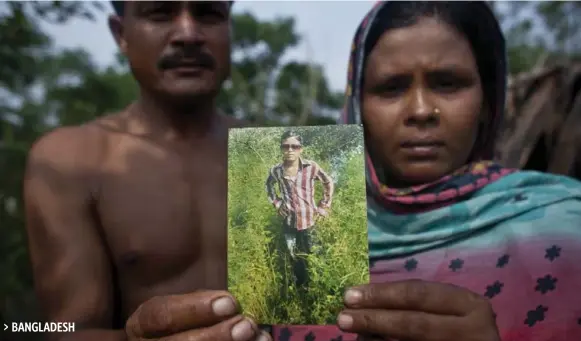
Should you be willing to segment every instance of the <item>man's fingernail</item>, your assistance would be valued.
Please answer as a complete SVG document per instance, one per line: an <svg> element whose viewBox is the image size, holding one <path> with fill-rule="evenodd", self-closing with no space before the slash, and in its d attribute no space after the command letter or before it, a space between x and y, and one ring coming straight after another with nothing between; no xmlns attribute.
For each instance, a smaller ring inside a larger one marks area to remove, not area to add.
<svg viewBox="0 0 581 341"><path fill-rule="evenodd" d="M213 302L212 303L212 309L214 313L218 316L226 316L234 314L236 311L236 306L232 298L226 296L217 299Z"/></svg>
<svg viewBox="0 0 581 341"><path fill-rule="evenodd" d="M244 319L239 322L235 324L231 331L231 335L233 340L236 341L245 341L250 339L254 336L255 332L251 323L251 322L246 319Z"/></svg>
<svg viewBox="0 0 581 341"><path fill-rule="evenodd" d="M345 329L350 329L353 325L353 318L349 315L342 313L338 316L337 322L340 328Z"/></svg>
<svg viewBox="0 0 581 341"><path fill-rule="evenodd" d="M264 332L260 332L255 341L271 341L270 335L268 333Z"/></svg>
<svg viewBox="0 0 581 341"><path fill-rule="evenodd" d="M354 289L350 289L346 291L344 298L345 303L349 305L353 305L358 304L362 300L363 294L358 290Z"/></svg>

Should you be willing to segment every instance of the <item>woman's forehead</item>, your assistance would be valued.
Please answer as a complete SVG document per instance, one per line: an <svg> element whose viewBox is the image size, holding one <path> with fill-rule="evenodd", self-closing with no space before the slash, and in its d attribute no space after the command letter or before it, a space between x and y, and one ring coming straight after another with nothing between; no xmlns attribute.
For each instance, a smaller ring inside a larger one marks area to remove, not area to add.
<svg viewBox="0 0 581 341"><path fill-rule="evenodd" d="M469 42L453 28L447 24L434 18L425 18L420 20L415 24L407 27L392 29L384 32L371 52L368 62L374 64L374 69L379 67L386 72L394 72L399 71L403 68L418 64L425 67L476 67L474 57Z"/></svg>

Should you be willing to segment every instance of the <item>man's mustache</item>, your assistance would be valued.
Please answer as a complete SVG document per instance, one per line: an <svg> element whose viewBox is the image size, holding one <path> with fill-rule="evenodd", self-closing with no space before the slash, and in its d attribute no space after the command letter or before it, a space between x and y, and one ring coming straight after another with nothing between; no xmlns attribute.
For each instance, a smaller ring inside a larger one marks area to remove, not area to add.
<svg viewBox="0 0 581 341"><path fill-rule="evenodd" d="M216 61L212 56L198 48L193 49L185 49L177 50L169 54L162 56L158 62L158 69L165 70L175 68L182 66L186 64L190 66L193 64L202 67L210 69L214 69L216 65Z"/></svg>

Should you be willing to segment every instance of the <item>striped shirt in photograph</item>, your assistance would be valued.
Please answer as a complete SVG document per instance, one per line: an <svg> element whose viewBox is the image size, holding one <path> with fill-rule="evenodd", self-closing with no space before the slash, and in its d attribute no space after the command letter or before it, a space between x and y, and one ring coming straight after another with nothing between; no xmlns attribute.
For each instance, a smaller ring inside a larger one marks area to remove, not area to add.
<svg viewBox="0 0 581 341"><path fill-rule="evenodd" d="M317 208L328 209L331 205L332 198L334 187L332 178L326 173L322 169L316 162L307 160L300 159L297 174L295 177L285 176L283 165L279 164L271 168L266 183L266 189L270 203L278 210L283 204L289 214L287 217L287 223L298 230L304 230L313 226L317 215ZM315 202L315 180L319 180L323 185L323 198L317 205ZM278 189L280 194L277 194L275 187L278 183Z"/></svg>

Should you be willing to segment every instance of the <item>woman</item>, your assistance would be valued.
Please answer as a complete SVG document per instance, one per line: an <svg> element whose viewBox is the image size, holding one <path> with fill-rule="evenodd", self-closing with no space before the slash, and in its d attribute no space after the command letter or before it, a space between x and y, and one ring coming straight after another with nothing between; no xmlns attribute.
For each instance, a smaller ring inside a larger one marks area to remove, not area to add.
<svg viewBox="0 0 581 341"><path fill-rule="evenodd" d="M348 290L345 296L346 309L338 316L338 325L345 332L369 336L373 339L469 341L522 341L581 341L581 184L569 178L539 173L509 170L491 162L494 140L504 107L507 71L504 39L496 19L485 2L384 2L376 5L363 21L356 34L351 57L344 123L364 124L368 149L368 218L372 284ZM310 340L353 339L353 334L339 335L333 327L281 327L275 328L276 340Z"/></svg>

